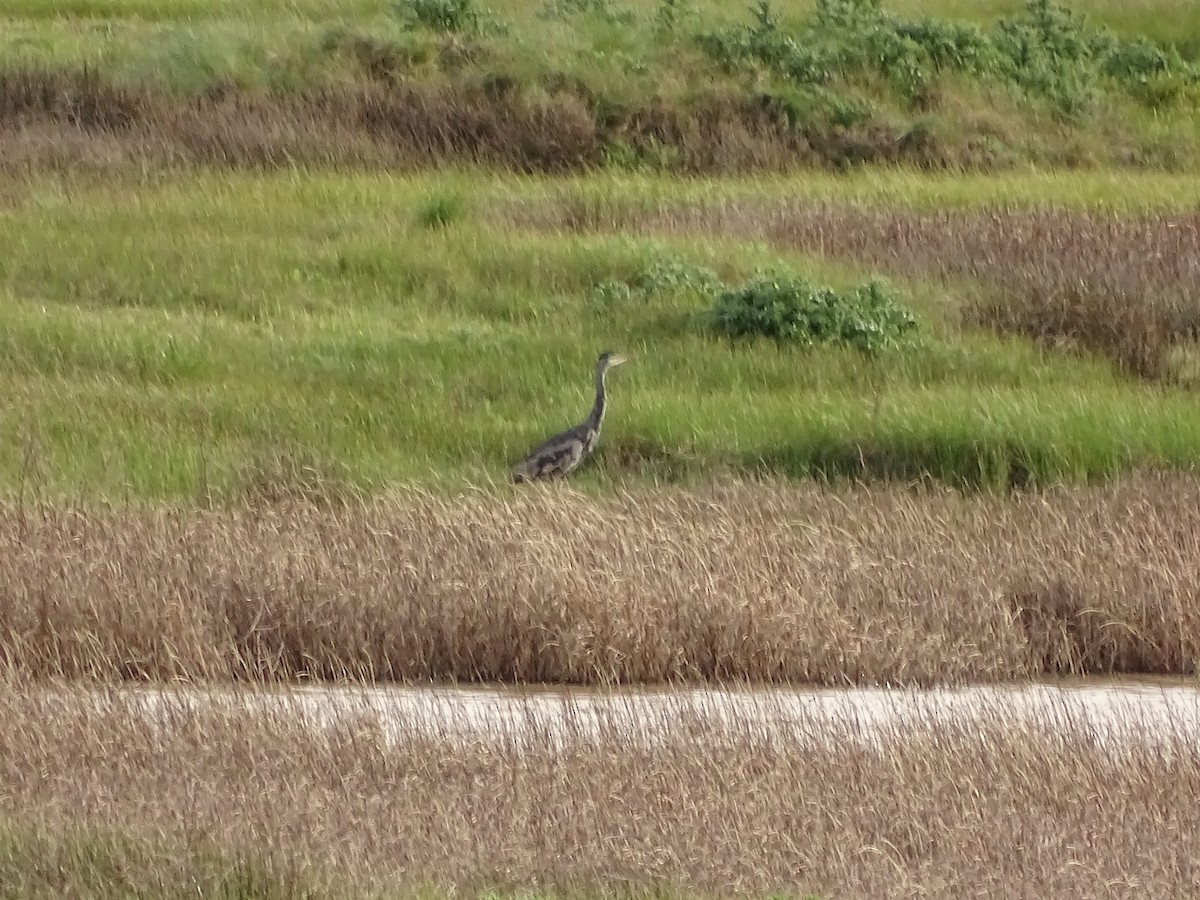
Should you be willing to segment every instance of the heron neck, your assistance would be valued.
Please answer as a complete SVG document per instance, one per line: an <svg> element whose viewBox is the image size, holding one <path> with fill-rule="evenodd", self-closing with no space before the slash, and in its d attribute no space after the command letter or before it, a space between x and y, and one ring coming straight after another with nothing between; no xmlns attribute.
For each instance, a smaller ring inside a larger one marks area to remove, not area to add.
<svg viewBox="0 0 1200 900"><path fill-rule="evenodd" d="M605 378L606 369L598 368L596 374L596 397L590 414L587 420L588 425L594 429L598 430L604 418L606 403Z"/></svg>

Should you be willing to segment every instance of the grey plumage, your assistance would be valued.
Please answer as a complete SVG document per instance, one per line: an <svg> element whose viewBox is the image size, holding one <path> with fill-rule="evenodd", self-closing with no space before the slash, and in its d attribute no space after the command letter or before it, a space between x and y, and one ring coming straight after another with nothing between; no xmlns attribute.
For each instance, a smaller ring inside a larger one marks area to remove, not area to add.
<svg viewBox="0 0 1200 900"><path fill-rule="evenodd" d="M584 422L549 438L536 447L512 469L512 482L517 483L564 476L576 468L594 448L598 440L606 408L606 392L605 377L609 369L625 362L626 357L611 351L604 351L597 360L595 374L596 393L592 410Z"/></svg>

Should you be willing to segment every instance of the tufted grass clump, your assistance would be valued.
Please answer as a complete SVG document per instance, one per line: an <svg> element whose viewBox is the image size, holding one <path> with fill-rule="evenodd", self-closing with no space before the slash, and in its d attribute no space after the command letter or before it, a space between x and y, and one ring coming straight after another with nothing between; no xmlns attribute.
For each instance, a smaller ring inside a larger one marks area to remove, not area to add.
<svg viewBox="0 0 1200 900"><path fill-rule="evenodd" d="M459 192L433 192L418 206L414 218L416 224L425 229L441 229L462 220L468 212L468 200Z"/></svg>

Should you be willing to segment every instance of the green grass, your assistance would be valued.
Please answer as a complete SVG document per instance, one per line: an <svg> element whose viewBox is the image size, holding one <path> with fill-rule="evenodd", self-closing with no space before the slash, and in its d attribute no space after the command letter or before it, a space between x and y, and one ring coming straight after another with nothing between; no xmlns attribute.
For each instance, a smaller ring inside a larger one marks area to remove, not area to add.
<svg viewBox="0 0 1200 900"><path fill-rule="evenodd" d="M0 23L0 57L9 69L76 69L85 66L123 83L191 93L218 85L285 90L376 79L450 83L469 89L485 83L509 83L535 102L561 89L579 95L605 138L611 164L671 168L672 152L650 145L644 135L613 138L601 125L615 115L639 116L728 109L730 97L750 105L765 103L795 129L837 139L848 126L878 152L899 135L929 135L954 165L1000 167L1027 160L1053 164L1089 162L1189 170L1200 157L1200 70L1098 79L1090 62L1059 75L1047 67L1052 89L1017 84L992 62L986 77L919 59L885 64L877 62L902 45L914 53L911 39L884 50L854 46L847 51L857 62L817 65L834 71L827 85L787 75L788 60L816 45L845 45L844 33L798 33L812 12L812 3L776 3L779 28L768 49L724 67L699 37L753 24L753 3L680 2L670 30L659 29L665 5L658 0L514 0L472 1L481 27L451 34L406 20L400 0L307 0L242 3L189 0L13 0ZM1134 3L1094 2L1073 4L1087 14L1089 26L1110 27L1122 41L1146 37L1194 62L1200 58L1200 10L1182 0L1143 0ZM920 2L889 0L884 9L912 21L929 16L945 22L971 22L993 30L998 17L1025 16L1024 4L1010 0ZM846 164L856 157L852 147L819 151ZM780 47L775 37L793 36L800 49Z"/></svg>
<svg viewBox="0 0 1200 900"><path fill-rule="evenodd" d="M762 266L785 265L831 285L851 285L873 274L723 239L655 240L624 234L569 236L498 229L483 219L488 202L577 192L629 201L654 195L643 179L485 181L478 177L196 175L155 183L34 181L4 184L0 239L11 250L0 259L0 389L6 398L0 459L0 491L117 499L185 499L235 494L261 478L298 477L297 467L310 466L325 478L374 490L405 481L449 487L506 480L509 465L542 437L583 419L591 402L591 365L601 349L620 349L635 358L610 376L611 405L598 463L579 472L579 483L598 487L618 479L692 480L726 472L917 477L924 472L960 484L1004 485L1015 465L1042 479L1098 479L1138 463L1189 465L1200 456L1200 423L1190 394L1118 378L1107 364L1039 353L1026 345L957 331L953 299L932 285L899 285L923 322L923 342L874 366L846 350L803 352L763 343L731 345L706 335L696 322L707 301L684 290L606 306L590 296L597 282L633 275L661 259L703 264L733 282ZM898 175L845 181L850 193L920 205L942 195L952 181ZM1104 177L1030 181L1012 196L1065 196L1096 206L1109 196ZM731 193L772 195L782 182L728 184ZM844 183L831 178L796 183L813 197ZM1168 182L1146 178L1139 196L1172 195ZM430 228L429 209L452 212Z"/></svg>
<svg viewBox="0 0 1200 900"><path fill-rule="evenodd" d="M186 74L236 77L268 83L275 77L318 78L329 73L318 61L320 42L336 28L353 28L390 40L413 34L396 13L397 0L261 0L241 4L232 0L9 0L0 21L0 58L9 63L94 64L128 78L145 77L182 87L193 87ZM496 47L512 46L514 59L535 49L551 68L569 68L574 55L581 74L594 76L598 65L610 79L619 77L631 54L642 58L652 51L646 29L627 31L596 13L545 14L553 0L491 0L474 4L504 30ZM1089 21L1125 37L1145 36L1163 46L1176 47L1185 58L1200 58L1200 9L1186 0L1088 0L1068 4L1086 13ZM910 19L925 16L990 26L1000 18L1021 14L1022 0L886 0L885 9ZM712 28L750 23L753 3L695 0L679 3L684 21ZM599 0L595 6L630 14L646 22L653 21L661 6L660 0ZM813 8L812 2L776 2L783 23L800 22ZM656 67L655 78L661 78L679 58L669 56Z"/></svg>
<svg viewBox="0 0 1200 900"><path fill-rule="evenodd" d="M200 897L228 900L401 900L441 900L451 897L479 900L593 900L641 897L668 900L705 896L669 888L554 891L479 888L475 891L445 890L433 884L400 890L384 885L369 892L345 888L344 879L335 874L314 872L315 865L298 861L300 868L289 870L267 864L245 851L236 854L205 839L194 839L186 843L129 831L81 826L40 826L23 819L0 819L0 896L6 900L40 900L44 898L85 897L94 900L178 900ZM786 894L771 894L771 900L785 900ZM807 895L803 900L820 900L816 895Z"/></svg>
<svg viewBox="0 0 1200 900"><path fill-rule="evenodd" d="M10 900L57 897L120 898L124 900L164 900L199 896L238 900L314 900L318 897L335 898L331 891L317 891L296 876L277 874L249 857L235 857L199 842L189 847L172 847L166 841L101 829L37 827L27 822L0 819L0 897Z"/></svg>
<svg viewBox="0 0 1200 900"><path fill-rule="evenodd" d="M200 23L227 20L276 24L323 22L338 18L365 20L390 12L392 0L255 0L249 3L232 0L8 0L6 14L14 20L136 20L146 22ZM1200 11L1189 0L1089 0L1081 6L1093 20L1124 34L1145 34L1160 42L1200 48ZM1022 0L891 0L887 8L906 15L924 15L985 23L1020 12ZM482 6L522 24L534 21L539 4L530 0L490 0ZM745 7L711 0L697 0L690 7L706 19L731 21L743 17ZM626 0L620 5L642 12L656 10L657 0ZM814 4L807 0L779 4L788 14L795 15L811 9Z"/></svg>
<svg viewBox="0 0 1200 900"><path fill-rule="evenodd" d="M444 172L429 181L448 194L473 192L487 199L512 201L549 199L576 204L583 210L617 218L643 210L784 197L798 201L866 204L906 210L965 209L1000 206L1021 209L1044 207L1131 213L1190 210L1200 206L1200 180L1193 175L1102 170L1069 171L1023 167L1015 171L985 174L929 173L900 168L862 168L842 174L810 173L792 177L672 178L639 173L599 172L585 178L553 179L508 176L485 181L477 174Z"/></svg>

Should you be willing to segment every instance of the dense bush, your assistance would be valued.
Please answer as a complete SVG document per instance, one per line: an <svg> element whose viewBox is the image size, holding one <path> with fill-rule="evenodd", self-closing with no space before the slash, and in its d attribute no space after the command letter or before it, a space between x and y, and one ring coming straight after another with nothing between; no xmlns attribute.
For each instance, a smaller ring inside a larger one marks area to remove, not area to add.
<svg viewBox="0 0 1200 900"><path fill-rule="evenodd" d="M849 291L838 291L787 272L761 272L741 286L732 287L723 282L713 270L674 258L657 262L627 281L608 280L595 286L590 299L594 307L610 309L619 304L664 293L689 294L705 299L711 306L697 319L703 327L729 338L766 337L779 342L810 346L820 343L842 344L871 355L902 345L918 327L917 320L884 283L875 279Z"/></svg>
<svg viewBox="0 0 1200 900"><path fill-rule="evenodd" d="M402 0L395 7L395 12L401 19L439 32L456 33L472 32L479 30L481 22L481 14L472 0Z"/></svg>
<svg viewBox="0 0 1200 900"><path fill-rule="evenodd" d="M539 17L546 19L560 19L578 14L593 15L602 21L612 24L631 26L637 23L637 15L633 10L621 7L610 0L548 0L539 12Z"/></svg>
<svg viewBox="0 0 1200 900"><path fill-rule="evenodd" d="M653 264L627 281L607 280L594 286L589 299L594 310L612 310L629 301L642 300L657 294L668 293L697 295L710 303L727 287L711 269L677 259L664 259Z"/></svg>
<svg viewBox="0 0 1200 900"><path fill-rule="evenodd" d="M839 343L871 355L899 346L917 326L916 319L881 282L873 281L845 293L794 276L758 278L739 288L721 291L711 311L711 325L717 332L731 337L766 336L777 341L809 346L819 343Z"/></svg>

